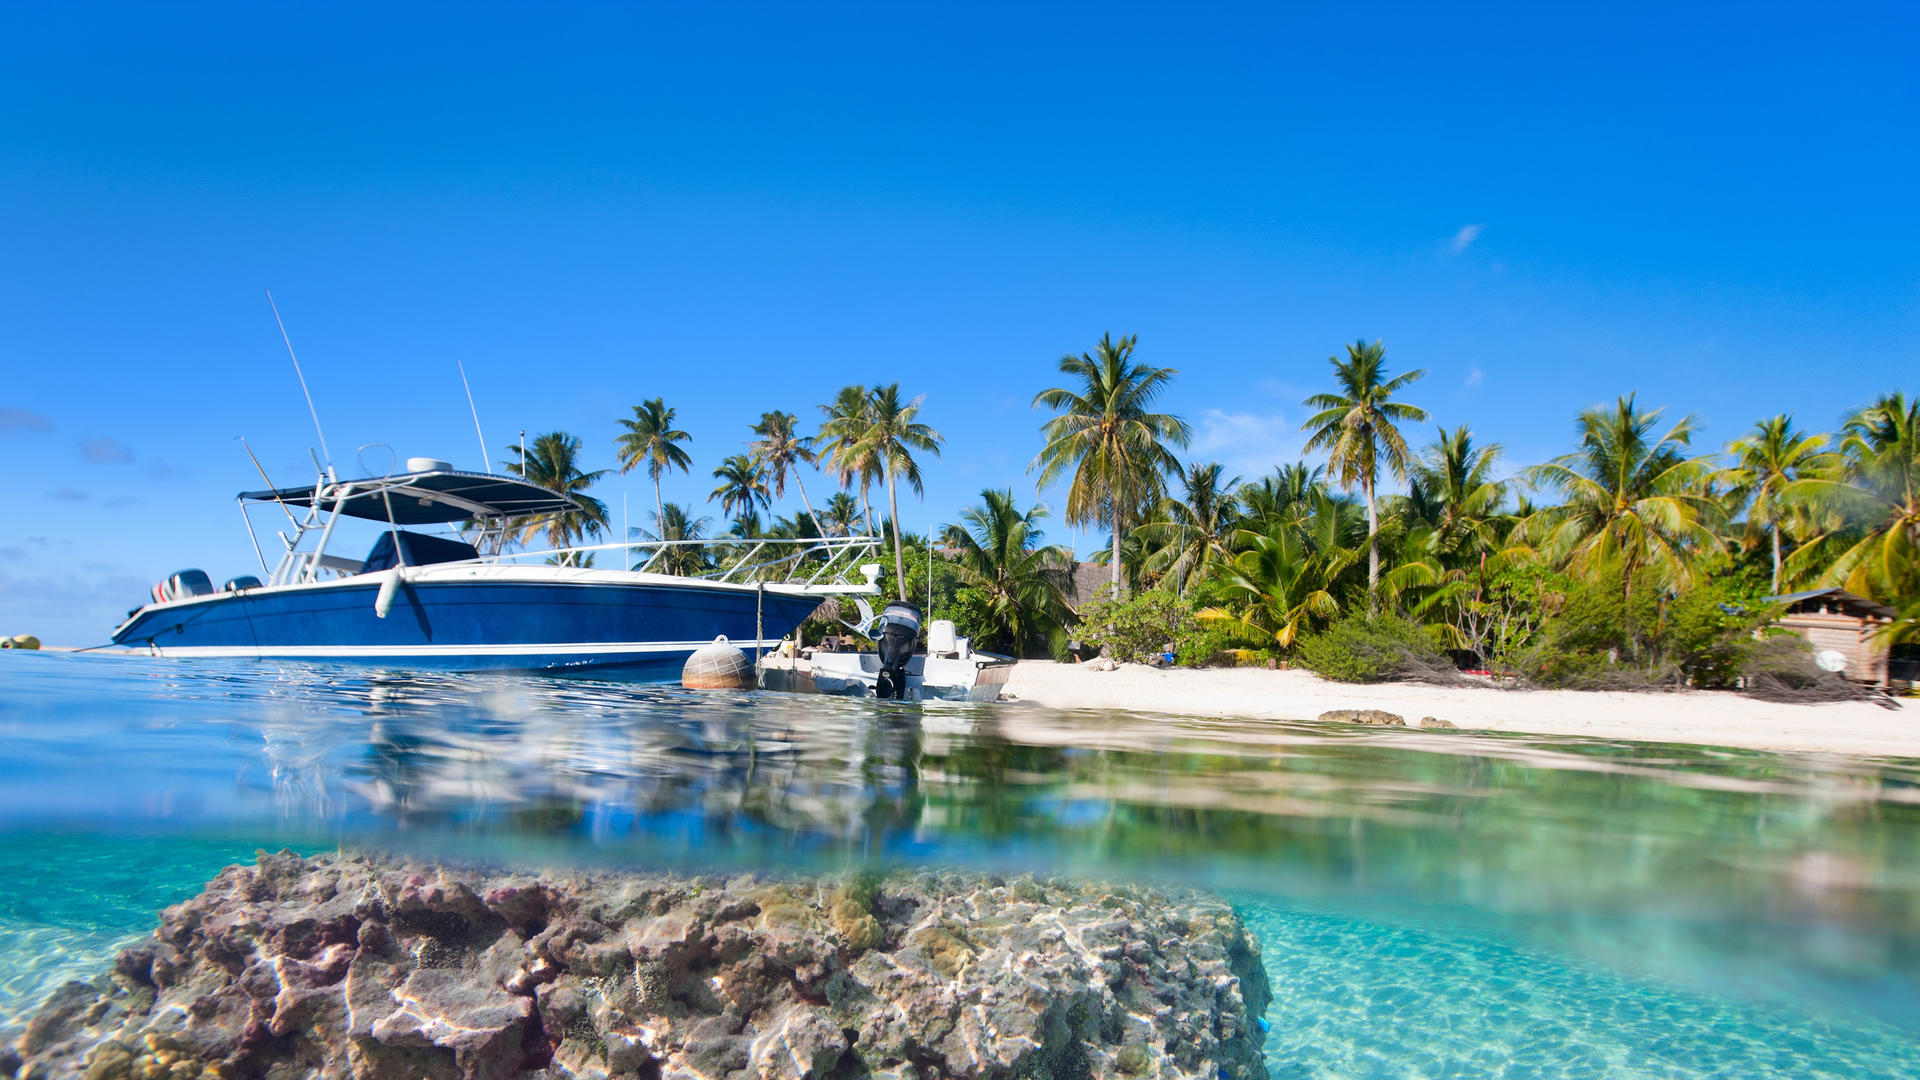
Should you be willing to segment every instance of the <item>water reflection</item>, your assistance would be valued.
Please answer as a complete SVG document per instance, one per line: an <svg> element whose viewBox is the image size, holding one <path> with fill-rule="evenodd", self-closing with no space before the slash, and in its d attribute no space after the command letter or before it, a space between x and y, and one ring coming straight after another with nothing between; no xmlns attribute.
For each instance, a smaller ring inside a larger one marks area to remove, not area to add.
<svg viewBox="0 0 1920 1080"><path fill-rule="evenodd" d="M1749 981L1821 984L1920 1013L1920 769L1915 763L1590 741L1048 711L1029 706L909 706L764 694L725 694L535 678L386 673L293 665L221 667L47 656L9 665L0 693L0 823L166 829L215 825L517 859L803 866L852 858L945 861L1194 880L1312 903L1436 913L1654 965L1711 966Z"/></svg>

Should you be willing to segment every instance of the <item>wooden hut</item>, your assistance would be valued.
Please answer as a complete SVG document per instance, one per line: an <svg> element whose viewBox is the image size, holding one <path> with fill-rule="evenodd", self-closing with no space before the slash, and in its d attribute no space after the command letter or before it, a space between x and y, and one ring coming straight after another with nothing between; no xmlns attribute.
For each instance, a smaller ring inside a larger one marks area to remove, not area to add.
<svg viewBox="0 0 1920 1080"><path fill-rule="evenodd" d="M1767 602L1785 605L1785 609L1774 625L1793 631L1806 639L1816 652L1835 651L1846 659L1844 675L1850 679L1885 686L1888 681L1888 647L1877 638L1882 628L1897 616L1895 608L1836 587L1792 593L1767 598Z"/></svg>

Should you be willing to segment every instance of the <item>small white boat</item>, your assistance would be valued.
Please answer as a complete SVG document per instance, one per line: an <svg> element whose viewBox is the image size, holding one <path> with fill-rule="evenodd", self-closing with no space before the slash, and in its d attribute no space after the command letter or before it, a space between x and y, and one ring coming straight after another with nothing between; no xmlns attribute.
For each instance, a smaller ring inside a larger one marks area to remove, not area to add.
<svg viewBox="0 0 1920 1080"><path fill-rule="evenodd" d="M899 699L911 701L991 702L997 700L1016 662L1012 657L972 650L967 639L955 637L952 622L938 619L929 625L930 652L911 656L906 665L906 691ZM776 652L763 657L758 666L758 686L767 690L864 698L880 697L879 685L883 668L880 653L804 649L795 657Z"/></svg>

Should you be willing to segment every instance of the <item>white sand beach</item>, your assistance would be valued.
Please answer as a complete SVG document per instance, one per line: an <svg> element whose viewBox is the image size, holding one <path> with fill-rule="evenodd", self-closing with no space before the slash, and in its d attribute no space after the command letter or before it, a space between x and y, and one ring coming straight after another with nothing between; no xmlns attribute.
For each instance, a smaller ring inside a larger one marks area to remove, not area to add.
<svg viewBox="0 0 1920 1080"><path fill-rule="evenodd" d="M1102 708L1177 715L1311 720L1332 709L1380 709L1404 716L1411 727L1428 715L1466 729L1716 745L1786 751L1920 757L1920 700L1893 710L1868 702L1803 705L1773 704L1723 692L1628 693L1431 686L1412 684L1351 685L1328 681L1308 672L1255 669L1161 669L1129 664L1107 672L1046 661L1023 661L1016 666L1005 692L1014 699L1055 708Z"/></svg>

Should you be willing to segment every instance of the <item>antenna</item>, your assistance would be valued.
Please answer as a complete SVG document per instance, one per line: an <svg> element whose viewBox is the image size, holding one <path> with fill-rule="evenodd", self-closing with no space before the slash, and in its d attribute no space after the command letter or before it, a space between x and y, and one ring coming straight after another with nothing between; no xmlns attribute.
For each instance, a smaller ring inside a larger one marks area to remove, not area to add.
<svg viewBox="0 0 1920 1080"><path fill-rule="evenodd" d="M256 466L268 488L276 490L266 471L245 440L244 435L236 438L241 442L246 453ZM297 529L298 523L285 503L276 496L273 501L282 508L290 523Z"/></svg>
<svg viewBox="0 0 1920 1080"><path fill-rule="evenodd" d="M327 463L326 471L330 479L338 479L334 475L331 462L331 458L310 392L285 328L269 289L266 293L277 324L294 365L320 441L322 453Z"/></svg>
<svg viewBox="0 0 1920 1080"><path fill-rule="evenodd" d="M464 363L456 360L460 373L475 425L476 431L482 453L481 472L490 472L490 461L487 450L487 444L483 434L469 383L464 371Z"/></svg>

